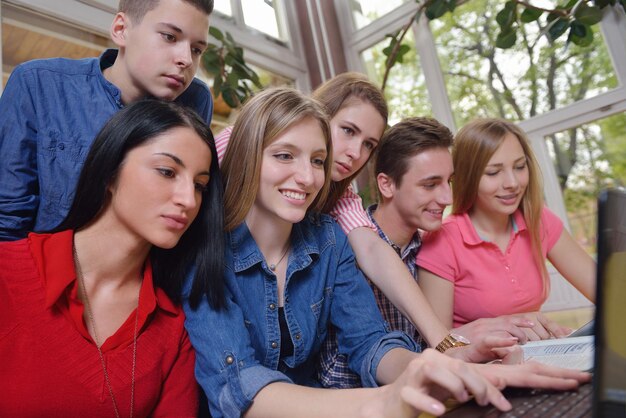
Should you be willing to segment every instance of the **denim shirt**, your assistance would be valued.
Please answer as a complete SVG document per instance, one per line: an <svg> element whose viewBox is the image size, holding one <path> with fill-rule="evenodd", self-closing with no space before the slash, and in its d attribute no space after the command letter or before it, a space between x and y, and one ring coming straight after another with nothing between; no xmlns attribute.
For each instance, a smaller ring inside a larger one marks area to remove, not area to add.
<svg viewBox="0 0 626 418"><path fill-rule="evenodd" d="M350 366L361 375L364 386L376 386L376 369L382 357L391 349L401 347L415 351L416 347L409 337L400 332L389 333L377 307L371 289L356 266L353 253L345 235L327 214L315 219L306 219L294 225L291 237L291 252L288 259L284 300L284 311L294 349L293 355L280 359L280 329L278 315L278 294L276 277L270 269L245 223L227 235L225 280L227 309L220 311L212 310L204 298L197 310L192 310L185 299L186 326L196 353L196 376L208 397L212 417L239 417L246 411L259 391L269 383L281 381L310 386L320 386L315 380L315 367L319 352L330 324L337 328L338 342L341 351L347 354ZM191 275L185 283L185 295L191 287Z"/></svg>
<svg viewBox="0 0 626 418"><path fill-rule="evenodd" d="M65 218L73 201L76 184L85 159L95 136L110 117L122 107L121 90L104 78L102 70L111 66L117 57L117 50L107 50L100 57L76 60L59 58L30 61L15 67L0 98L0 241L20 239L26 236L29 231L45 231L54 228ZM176 101L190 107L200 114L208 123L211 119L213 104L209 89L202 81L195 79L191 85Z"/></svg>

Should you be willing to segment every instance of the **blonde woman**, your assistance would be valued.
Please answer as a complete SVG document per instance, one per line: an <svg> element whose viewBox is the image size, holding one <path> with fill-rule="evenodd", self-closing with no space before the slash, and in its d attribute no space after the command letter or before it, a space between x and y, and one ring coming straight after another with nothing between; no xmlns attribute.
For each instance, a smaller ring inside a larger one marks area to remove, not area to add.
<svg viewBox="0 0 626 418"><path fill-rule="evenodd" d="M478 319L518 314L532 321L533 327L524 329L530 339L534 340L566 335L570 331L547 319L538 312L549 293L549 278L545 263L548 259L567 280L592 302L595 298L594 280L595 274L595 263L573 239L557 216L544 206L540 171L528 140L522 130L512 123L498 119L481 119L468 123L456 135L453 148L454 175L452 215L445 219L442 229L425 237L422 249L417 258L420 269L420 285L428 299L437 301L433 308L446 326L458 326Z"/></svg>

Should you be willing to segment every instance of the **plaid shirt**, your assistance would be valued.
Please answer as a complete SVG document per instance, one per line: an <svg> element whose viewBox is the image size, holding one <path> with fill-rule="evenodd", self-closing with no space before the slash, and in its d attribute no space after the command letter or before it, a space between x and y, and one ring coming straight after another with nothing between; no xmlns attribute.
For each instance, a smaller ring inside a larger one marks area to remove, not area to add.
<svg viewBox="0 0 626 418"><path fill-rule="evenodd" d="M317 369L317 377L323 387L332 388L352 388L361 386L360 377L349 368L346 356L338 352L335 329L331 327L320 353L320 359ZM374 292L379 309L391 329L405 332L420 345L424 345L422 339L413 325L372 282L368 280ZM405 264L413 277L417 280L417 273L416 256L421 244L420 234L416 232L404 251L389 239L374 219L373 215L378 205L371 205L367 210L367 214L370 220L375 227L380 237L392 247Z"/></svg>

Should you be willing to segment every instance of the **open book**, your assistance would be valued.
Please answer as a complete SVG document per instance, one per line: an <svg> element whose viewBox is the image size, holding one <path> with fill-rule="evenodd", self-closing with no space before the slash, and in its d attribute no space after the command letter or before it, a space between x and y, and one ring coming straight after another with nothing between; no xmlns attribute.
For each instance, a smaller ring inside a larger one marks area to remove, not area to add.
<svg viewBox="0 0 626 418"><path fill-rule="evenodd" d="M521 346L524 354L524 361L532 360L546 364L571 369L583 370L585 371L593 369L594 352L594 336L582 336L580 337L573 337L529 342Z"/></svg>

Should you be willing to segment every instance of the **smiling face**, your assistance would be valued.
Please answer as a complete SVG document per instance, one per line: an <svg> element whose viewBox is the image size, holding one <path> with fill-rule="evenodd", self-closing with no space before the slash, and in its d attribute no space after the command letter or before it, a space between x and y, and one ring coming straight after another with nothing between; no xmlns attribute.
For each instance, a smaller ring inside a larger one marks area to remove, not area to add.
<svg viewBox="0 0 626 418"><path fill-rule="evenodd" d="M367 161L379 142L385 127L384 119L376 109L370 103L357 99L349 99L346 106L342 108L332 117L330 122L333 145L332 181L340 181L349 177L358 171Z"/></svg>
<svg viewBox="0 0 626 418"><path fill-rule="evenodd" d="M402 177L399 185L393 184L391 188L391 198L384 198L384 205L393 211L399 220L405 224L407 230L414 231L418 229L429 231L438 230L441 226L444 209L452 203L452 194L450 186L450 181L453 174L453 167L452 158L447 148L439 147L425 150L406 160L408 169Z"/></svg>
<svg viewBox="0 0 626 418"><path fill-rule="evenodd" d="M526 155L517 137L508 131L502 142L488 162L485 168L479 184L477 196L473 211L478 210L488 214L497 215L512 215L518 208L524 195L529 182L529 170Z"/></svg>
<svg viewBox="0 0 626 418"><path fill-rule="evenodd" d="M309 207L324 184L324 162L327 157L327 150L324 135L318 121L312 118L307 118L293 125L276 138L272 143L263 150L259 187L255 201L246 219L249 224L251 220L267 222L278 221L292 224L301 221L306 214Z"/></svg>
<svg viewBox="0 0 626 418"><path fill-rule="evenodd" d="M202 194L209 181L209 171L212 156L209 147L193 129L186 127L176 127L165 132L128 152L115 182L109 189L111 196L110 202L103 215L109 222L110 227L120 227L136 237L158 247L169 249L174 247L198 214L202 200Z"/></svg>
<svg viewBox="0 0 626 418"><path fill-rule="evenodd" d="M122 90L122 99L126 103L148 96L174 101L191 83L198 67L201 55L207 45L209 22L209 16L198 8L182 0L160 0L155 8L147 12L139 22L133 21L127 14L119 13L115 16L111 30L112 38L121 50L114 65L115 71L111 78L105 70L105 75Z"/></svg>

